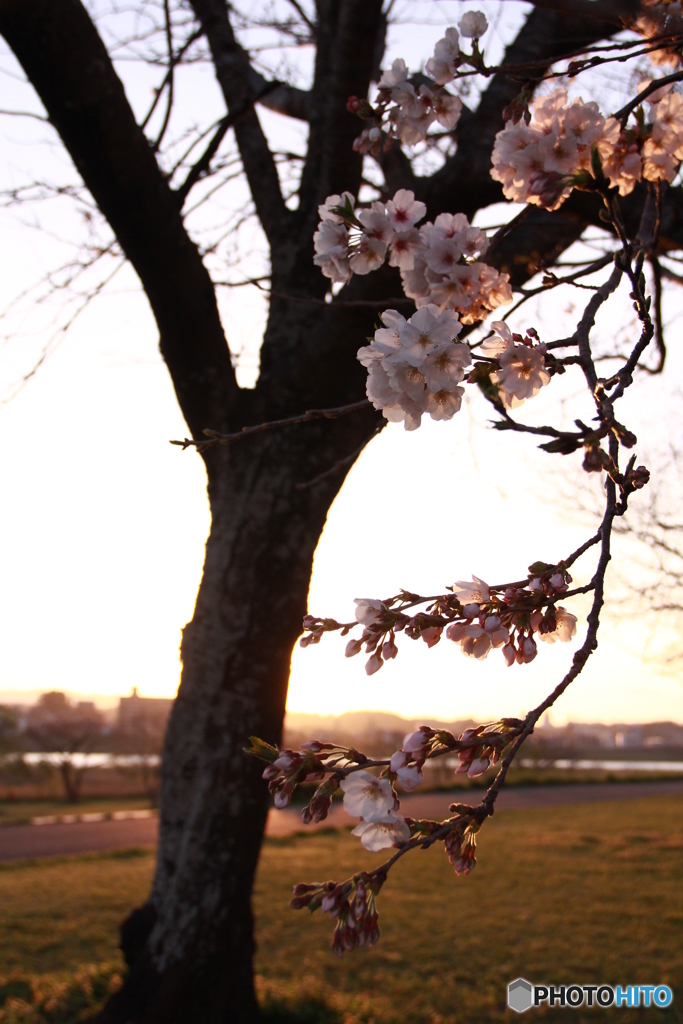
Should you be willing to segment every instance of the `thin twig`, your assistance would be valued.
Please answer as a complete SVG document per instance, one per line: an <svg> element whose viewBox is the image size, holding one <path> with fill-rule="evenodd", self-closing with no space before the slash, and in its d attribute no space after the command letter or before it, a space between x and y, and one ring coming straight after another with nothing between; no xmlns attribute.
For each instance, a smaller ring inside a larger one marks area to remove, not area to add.
<svg viewBox="0 0 683 1024"><path fill-rule="evenodd" d="M228 445L257 434L319 419L333 420L355 411L372 408L368 400L363 400L343 406L326 409L313 409L297 416L267 422L251 426L245 426L239 431L227 434L221 434L207 428L204 432L207 438L202 439L190 439L186 438L182 441L172 440L168 443L180 446L183 450L193 446L202 451L216 444Z"/></svg>

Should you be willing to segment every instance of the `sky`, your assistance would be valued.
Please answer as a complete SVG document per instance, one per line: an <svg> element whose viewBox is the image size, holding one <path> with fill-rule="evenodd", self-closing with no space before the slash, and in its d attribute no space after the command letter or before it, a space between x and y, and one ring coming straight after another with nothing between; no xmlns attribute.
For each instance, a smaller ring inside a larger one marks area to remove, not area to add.
<svg viewBox="0 0 683 1024"><path fill-rule="evenodd" d="M58 689L112 703L134 686L147 696L173 696L179 683L179 632L192 614L209 523L202 459L167 443L187 434L158 348L155 324L132 271L126 267L80 317L28 384L0 409L0 625L0 689L15 699L33 699L37 690ZM316 554L309 603L310 612L350 620L355 597L387 597L402 587L431 594L474 573L490 582L520 577L534 559L559 560L592 533L594 517L579 506L595 504L577 456L553 461L531 443L488 430L486 410L475 398L448 424L428 421L414 434L392 424L363 452L333 505ZM507 669L498 651L476 664L445 640L434 648L403 639L397 659L368 680L362 658L344 659L344 640L331 634L318 645L294 652L288 709L337 715L346 710L385 709L410 717L482 718L519 714L538 703L563 675L578 643L543 645L534 664ZM656 660L649 622L630 606L620 606L606 618L598 652L553 713L553 722L683 720L683 686L676 667ZM31 210L0 210L0 309L62 257L72 224L61 211L36 221ZM56 307L24 304L11 321L13 335L0 350L0 383L9 391L50 338ZM676 408L675 382L681 360L673 352L670 377L644 381L628 405L629 414L655 451ZM252 379L258 359L252 345L263 321L263 300L254 289L238 289L221 302L233 350L245 352L238 370L244 383ZM46 174L70 173L65 155L13 121L0 129L13 144L5 175L14 184L44 160ZM547 415L559 393L569 415L582 404L575 379L553 382L553 398L539 397L530 417ZM532 307L536 325L555 333L568 314L566 295ZM17 78L0 78L0 107L26 107L30 96ZM632 566L638 554L620 540L622 566ZM577 567L576 580L589 579L593 563L589 555ZM664 310L674 326L681 313L674 294ZM616 333L612 311L599 327L607 340ZM625 322L629 305L624 295L617 309ZM615 595L621 590L618 572L610 584ZM267 130L280 131L271 114Z"/></svg>

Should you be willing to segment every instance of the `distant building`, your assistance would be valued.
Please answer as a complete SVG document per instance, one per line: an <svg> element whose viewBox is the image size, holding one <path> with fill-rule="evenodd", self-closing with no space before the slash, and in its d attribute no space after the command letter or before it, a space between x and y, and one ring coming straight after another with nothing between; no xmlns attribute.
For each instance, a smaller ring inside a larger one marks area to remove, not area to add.
<svg viewBox="0 0 683 1024"><path fill-rule="evenodd" d="M37 706L47 711L59 713L70 706L65 693L60 691L51 691L40 694Z"/></svg>
<svg viewBox="0 0 683 1024"><path fill-rule="evenodd" d="M165 725L173 703L173 699L167 698L155 698L141 697L138 692L137 687L133 687L130 697L120 697L118 712L118 726L124 730L144 723L152 725Z"/></svg>
<svg viewBox="0 0 683 1024"><path fill-rule="evenodd" d="M75 704L71 702L66 694L61 691L49 691L40 695L36 704L28 708L24 717L24 725L29 728L39 727L48 724L61 723L86 724L101 726L103 718L93 701L80 701Z"/></svg>

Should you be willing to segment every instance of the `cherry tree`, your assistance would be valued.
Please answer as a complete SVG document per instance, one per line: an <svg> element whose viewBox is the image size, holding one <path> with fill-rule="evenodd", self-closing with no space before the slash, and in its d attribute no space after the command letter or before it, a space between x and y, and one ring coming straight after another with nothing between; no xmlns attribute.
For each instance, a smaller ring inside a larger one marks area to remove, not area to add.
<svg viewBox="0 0 683 1024"><path fill-rule="evenodd" d="M679 4L546 0L522 8L516 34L491 62L486 49L497 44L481 11L467 11L435 41L422 70L383 60L389 6L353 0L260 11L256 19L220 0L142 4L147 20L131 34L98 33L99 7L75 0L1 1L0 28L82 179L71 193L110 233L91 247L93 260L129 260L142 284L159 328L160 347L190 433L180 446L197 450L206 464L212 525L195 613L182 638L183 675L164 746L157 869L150 897L122 926L122 948L130 970L123 986L101 1013L102 1021L245 1022L259 1018L252 977L253 931L250 894L271 793L280 808L304 779L320 783L303 820L322 820L339 789L365 848L393 850L384 866L339 882L300 882L293 903L333 914L337 952L378 940L376 897L393 863L415 848L443 843L456 872L465 875L474 867L475 836L492 812L509 766L545 709L561 696L596 648L613 524L649 476L635 455L635 434L620 418L619 403L659 334L659 298L651 305L645 264L658 284L664 254L681 246L679 173L681 126L678 61L683 36ZM602 523L594 535L552 565L531 551L515 580L459 580L446 593L357 599L355 616L342 623L306 612L312 557L330 505L359 452L389 420L417 430L424 415L443 421L460 414L467 390L488 400L496 429L535 436L550 457L576 459L605 483ZM317 738L296 751L279 749L291 653L304 625L303 646L319 642L327 631L349 634L347 655L367 651L367 674L390 670L406 639L451 643L469 658L499 657L501 671L522 672L544 642L572 642L578 625L570 603L577 594L591 595L588 629L569 672L527 717L485 723L457 737L424 725L387 762ZM188 199L224 187L235 173L243 174L267 246L267 270L252 280L271 300L255 388L240 388L218 306L228 243L241 217L202 241ZM454 805L442 821L415 822L402 815L396 787L416 788L426 759L454 752L470 776L497 762L500 772L479 806ZM531 292L586 286L591 291L571 337L555 338L538 322L515 329ZM196 123L173 136L173 111L183 84L179 70L197 61L212 66L226 110L218 122L205 123L199 99ZM592 406L590 422L530 424L518 410L569 372L582 379ZM636 312L630 348L602 376L591 337L596 315L625 288ZM160 69L152 108L136 118L116 70L116 60L133 51ZM254 31L274 31L282 45L316 48L310 82L296 82L259 57ZM619 109L601 108L600 75L629 62L640 71L648 60L654 81L622 98ZM276 150L264 128L263 110L307 125L304 150ZM604 231L600 256L563 271L562 256L593 225ZM478 211L507 200L515 204L492 236L473 223ZM243 754L249 735L256 758Z"/></svg>
<svg viewBox="0 0 683 1024"><path fill-rule="evenodd" d="M595 652L615 522L627 513L630 495L649 484L650 472L628 451L637 445L636 435L617 417L617 409L657 331L643 267L660 242L664 188L676 180L683 157L683 96L672 89L683 75L676 71L642 83L638 93L612 116L604 117L596 102L569 98L566 87L540 93L531 103L528 87L504 110L505 127L495 135L490 172L509 201L557 211L576 188L600 197L615 240L614 250L564 280L572 284L587 276L592 294L571 336L542 342L534 325L516 334L504 320L492 321L464 343L463 325L475 325L512 300L509 276L484 263L490 239L461 213L443 213L418 227L427 207L407 188L361 209L350 192L331 196L320 207L314 261L335 284L375 271L386 261L400 270L404 293L415 301L418 311L407 319L393 308L383 312L370 344L358 349L357 359L368 370L367 398L389 420L417 430L424 415L447 421L460 411L466 383L477 386L496 412L492 427L550 438L539 446L548 453L565 457L582 451L584 472L604 475L604 512L597 532L556 564L534 560L524 578L491 586L479 577L454 583L443 595L424 597L404 590L386 599L355 599L355 618L347 622L306 614L301 647L319 643L326 632L359 633L347 642L345 656L369 654L364 670L370 677L398 656L397 634L432 647L444 637L477 661L499 648L507 668L529 664L539 655L538 643L573 642L578 618L560 603L580 594L592 594L586 635L568 671L543 701L522 719L505 718L466 729L460 736L424 725L408 734L391 758L377 759L338 743L312 739L296 750L276 748L253 736L249 753L268 764L263 773L277 809L287 807L299 783L319 783L301 816L304 825L325 820L336 792L342 790L345 812L361 820L352 833L368 851L396 850L382 864L341 881L296 883L290 908L328 913L335 922L332 948L338 955L378 943L380 933L376 898L395 863L411 851L442 843L456 875L467 876L475 866L476 835L493 811L511 763L544 712L555 704ZM457 124L463 104L444 87L485 66L478 43L489 27L483 12L467 12L457 26L472 48L464 50L456 28L449 27L425 67L436 85L415 87L401 58L379 79L376 103L351 96L347 107L368 122L353 147L377 156L398 141L410 147L427 141L434 122L451 131ZM443 820L415 820L400 813L400 790L411 792L422 784L425 761L457 752L457 772L475 778L499 763L498 773L479 804L453 803ZM510 414L571 368L582 376L594 406L592 426L576 419L576 430L530 424ZM636 314L630 350L601 376L592 334L598 312L625 283ZM668 32L680 16L678 5L643 16L635 24L648 41L621 44L631 58L646 52L654 64L677 67L681 59ZM632 194L639 183L647 188L636 232L630 233L622 217L621 198ZM584 58L540 75L541 80L572 79L606 58ZM597 556L584 584L575 586L569 569L594 550ZM549 288L561 282L554 273L545 280ZM210 443L234 440L215 436Z"/></svg>

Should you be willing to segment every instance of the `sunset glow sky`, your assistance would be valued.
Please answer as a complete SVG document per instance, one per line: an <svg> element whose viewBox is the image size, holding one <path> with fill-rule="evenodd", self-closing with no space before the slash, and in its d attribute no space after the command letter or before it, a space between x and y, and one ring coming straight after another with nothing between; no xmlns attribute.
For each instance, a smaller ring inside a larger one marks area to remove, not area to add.
<svg viewBox="0 0 683 1024"><path fill-rule="evenodd" d="M0 559L0 691L11 691L12 699L49 688L111 700L136 685L144 696L171 696L178 686L180 630L192 613L209 523L201 458L167 443L187 433L157 347L157 331L134 274L126 267L77 323L27 386L0 411L0 479L3 489ZM486 430L487 410L475 399L449 424L429 422L413 435L392 424L364 451L333 506L315 560L309 607L313 613L351 619L354 597L385 597L404 587L432 594L474 573L491 582L520 577L533 559L560 560L592 532L593 519L578 510L583 485L576 455L563 464L536 450L533 444ZM498 651L481 665L463 657L455 646L444 641L433 649L404 639L397 659L368 681L361 656L346 661L340 637L330 636L316 647L295 651L289 701L290 710L336 714L353 709L388 709L410 717L487 718L526 711L552 689L571 660L576 643L543 646L534 664L507 670ZM651 629L632 609L607 616L599 651L553 715L554 720L683 720L683 684L675 668L652 657ZM64 245L29 224L30 216L18 210L1 211L0 308L60 258ZM639 428L652 426L653 447L662 442L669 410L678 398L673 382L680 374L682 358L673 351L668 378L644 382L628 408ZM240 371L245 382L254 373L253 338L258 335L265 307L258 293L242 288L223 308L233 351L247 350ZM50 335L49 315L28 317L0 352L0 384L15 382ZM8 179L19 180L23 155L37 144L16 125L2 122L0 132L13 143ZM26 87L3 76L4 106L26 104ZM566 309L566 294L539 312L553 334ZM681 301L673 295L666 310L674 337ZM590 577L594 561L590 555L576 569L582 581ZM569 401L577 387L569 381L557 383ZM64 165L66 158L55 146L45 158ZM634 553L617 543L627 561ZM665 413L653 424L652 408Z"/></svg>

